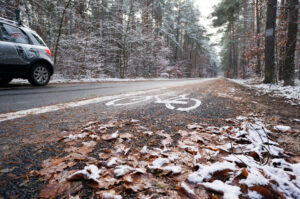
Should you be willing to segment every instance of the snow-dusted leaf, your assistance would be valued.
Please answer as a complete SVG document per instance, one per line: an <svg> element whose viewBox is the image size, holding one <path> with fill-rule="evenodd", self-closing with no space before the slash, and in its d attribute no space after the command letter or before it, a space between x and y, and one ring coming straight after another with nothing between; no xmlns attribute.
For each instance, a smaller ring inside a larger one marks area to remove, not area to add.
<svg viewBox="0 0 300 199"><path fill-rule="evenodd" d="M109 189L111 188L116 184L120 182L121 181L113 177L110 176L110 175L106 175L104 176L99 178L98 183L98 188L101 189Z"/></svg>
<svg viewBox="0 0 300 199"><path fill-rule="evenodd" d="M121 166L116 166L114 170L114 176L117 177L121 177L127 174L133 170L133 168L127 165L119 165Z"/></svg>
<svg viewBox="0 0 300 199"><path fill-rule="evenodd" d="M117 131L111 134L106 134L102 135L101 139L102 137L102 139L107 141L117 139L119 136L119 132Z"/></svg>
<svg viewBox="0 0 300 199"><path fill-rule="evenodd" d="M143 190L147 189L151 187L153 182L152 181L152 180L147 174L139 172L135 172L133 173L128 175L124 177L124 183L125 181L124 187L133 191L134 192L139 192Z"/></svg>
<svg viewBox="0 0 300 199"><path fill-rule="evenodd" d="M92 180L99 183L98 179L100 176L101 170L99 170L97 166L93 165L88 165L90 166L87 166L82 170L76 172L67 178L67 180L71 181L82 180Z"/></svg>
<svg viewBox="0 0 300 199"><path fill-rule="evenodd" d="M148 152L147 146L145 146L141 149L140 153L143 155L147 154Z"/></svg>
<svg viewBox="0 0 300 199"><path fill-rule="evenodd" d="M128 139L129 140L134 137L134 135L130 133L122 133L121 135L120 133L120 138L123 139Z"/></svg>
<svg viewBox="0 0 300 199"><path fill-rule="evenodd" d="M200 130L204 128L203 126L195 123L193 124L186 125L188 126L186 127L190 130Z"/></svg>
<svg viewBox="0 0 300 199"><path fill-rule="evenodd" d="M122 199L122 196L121 195L117 195L114 191L109 191L111 192L106 191L108 192L99 192L100 198L103 199Z"/></svg>
<svg viewBox="0 0 300 199"><path fill-rule="evenodd" d="M292 130L290 126L278 125L273 128L278 131L283 133L290 132Z"/></svg>
<svg viewBox="0 0 300 199"><path fill-rule="evenodd" d="M142 133L148 136L152 136L153 134L153 132L151 131L145 131Z"/></svg>
<svg viewBox="0 0 300 199"><path fill-rule="evenodd" d="M108 159L106 164L107 166L108 167L114 167L123 162L118 158L117 157L113 157L109 159L109 161Z"/></svg>
<svg viewBox="0 0 300 199"><path fill-rule="evenodd" d="M183 182L180 184L179 191L181 192L188 196L190 198L195 198L196 196L196 195L193 189L190 187L189 186L187 183Z"/></svg>

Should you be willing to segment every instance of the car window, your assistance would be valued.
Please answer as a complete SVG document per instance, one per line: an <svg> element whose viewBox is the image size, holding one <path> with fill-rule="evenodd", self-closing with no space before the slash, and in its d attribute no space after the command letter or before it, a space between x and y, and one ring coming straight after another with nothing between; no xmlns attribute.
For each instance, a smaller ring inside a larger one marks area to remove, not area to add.
<svg viewBox="0 0 300 199"><path fill-rule="evenodd" d="M30 44L30 42L28 36L20 29L16 27L5 24L1 24L0 22L0 27L2 34L2 40L5 41L19 43L26 44Z"/></svg>
<svg viewBox="0 0 300 199"><path fill-rule="evenodd" d="M38 43L42 46L46 46L46 45L42 39L36 34L32 32L33 33L31 33Z"/></svg>
<svg viewBox="0 0 300 199"><path fill-rule="evenodd" d="M0 41L3 41L2 32L0 27Z"/></svg>

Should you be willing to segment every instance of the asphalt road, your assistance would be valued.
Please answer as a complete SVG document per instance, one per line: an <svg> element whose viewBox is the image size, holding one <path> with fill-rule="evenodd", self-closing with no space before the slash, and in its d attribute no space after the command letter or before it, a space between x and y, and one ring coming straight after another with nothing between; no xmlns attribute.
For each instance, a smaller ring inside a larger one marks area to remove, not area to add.
<svg viewBox="0 0 300 199"><path fill-rule="evenodd" d="M33 87L26 85L11 85L7 87L0 87L0 113L16 112L17 111L24 110L61 103L84 100L98 97L115 95L120 94L137 91L145 91L145 90L180 86L197 83L203 81L203 79L188 79L184 80L177 80L155 81L147 81L125 82L84 83L68 84L51 84L45 87Z"/></svg>

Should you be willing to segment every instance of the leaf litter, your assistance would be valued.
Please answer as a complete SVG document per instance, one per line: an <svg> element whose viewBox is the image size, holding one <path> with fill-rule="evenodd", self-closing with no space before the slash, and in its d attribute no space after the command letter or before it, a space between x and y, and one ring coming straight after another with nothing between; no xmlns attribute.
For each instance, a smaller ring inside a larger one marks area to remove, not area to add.
<svg viewBox="0 0 300 199"><path fill-rule="evenodd" d="M280 146L270 138L272 133L261 120L253 116L241 116L234 119L229 119L225 121L228 125L220 128L197 123L187 124L186 128L173 133L181 136L174 144L174 136L167 132L148 129L138 120L128 120L112 121L105 124L93 122L83 126L78 133L71 132L69 136L64 136L62 140L66 145L64 157L45 160L40 171L35 171L47 183L40 193L40 198L66 197L71 195L75 197L85 190L83 183L87 183L93 193L102 198L129 198L132 193L135 198L225 198L297 198L300 194L300 162L284 153ZM150 144L139 146L135 145L136 141L146 136L150 139L158 136L157 147Z"/></svg>

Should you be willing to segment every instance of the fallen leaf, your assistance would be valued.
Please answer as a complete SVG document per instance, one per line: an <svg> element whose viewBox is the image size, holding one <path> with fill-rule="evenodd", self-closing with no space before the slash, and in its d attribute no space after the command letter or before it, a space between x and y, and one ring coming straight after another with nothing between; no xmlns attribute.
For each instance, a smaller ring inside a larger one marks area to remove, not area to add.
<svg viewBox="0 0 300 199"><path fill-rule="evenodd" d="M187 198L196 198L196 195L193 189L190 187L189 186L187 183L183 182L182 182L178 188L177 188L179 192L183 193L185 195L189 197Z"/></svg>
<svg viewBox="0 0 300 199"><path fill-rule="evenodd" d="M97 192L97 194L99 194L101 199L122 199L122 196L120 195L115 195L117 194L113 191L109 192Z"/></svg>
<svg viewBox="0 0 300 199"><path fill-rule="evenodd" d="M249 190L254 191L260 194L260 196L261 194L263 198L271 199L275 199L271 191L265 187L261 186L253 186L249 188Z"/></svg>
<svg viewBox="0 0 300 199"><path fill-rule="evenodd" d="M108 141L116 139L119 137L119 133L117 130L115 133L102 135L101 139L102 138L104 140Z"/></svg>
<svg viewBox="0 0 300 199"><path fill-rule="evenodd" d="M139 192L146 189L150 188L152 184L152 179L146 174L139 172L135 172L133 173L128 175L124 177L124 182L125 182L124 186L125 188L130 190L134 192Z"/></svg>
<svg viewBox="0 0 300 199"><path fill-rule="evenodd" d="M121 135L120 133L120 138L123 139L128 139L128 140L134 137L132 134L128 133L122 133Z"/></svg>
<svg viewBox="0 0 300 199"><path fill-rule="evenodd" d="M62 158L57 158L59 159L55 159L52 163L51 166L55 166L61 163L63 160Z"/></svg>
<svg viewBox="0 0 300 199"><path fill-rule="evenodd" d="M56 198L67 190L71 188L71 183L67 182L63 182L65 183L48 184L43 188L39 194L39 198Z"/></svg>
<svg viewBox="0 0 300 199"><path fill-rule="evenodd" d="M7 173L11 172L16 168L14 167L10 168L7 168L0 170L0 173Z"/></svg>

